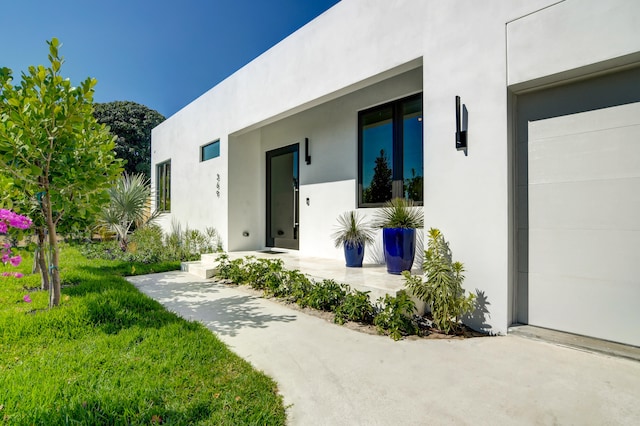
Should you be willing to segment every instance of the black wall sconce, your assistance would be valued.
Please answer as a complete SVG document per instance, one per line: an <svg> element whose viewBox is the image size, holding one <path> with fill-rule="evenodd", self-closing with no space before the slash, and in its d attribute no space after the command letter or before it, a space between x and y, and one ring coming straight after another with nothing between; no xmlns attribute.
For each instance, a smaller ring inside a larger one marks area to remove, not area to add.
<svg viewBox="0 0 640 426"><path fill-rule="evenodd" d="M456 150L463 150L466 154L467 146L467 130L461 130L461 112L460 97L456 95L455 99L456 117ZM464 105L462 105L462 108L466 109Z"/></svg>
<svg viewBox="0 0 640 426"><path fill-rule="evenodd" d="M305 161L307 165L311 164L311 158L309 148L309 139L307 138L305 138Z"/></svg>

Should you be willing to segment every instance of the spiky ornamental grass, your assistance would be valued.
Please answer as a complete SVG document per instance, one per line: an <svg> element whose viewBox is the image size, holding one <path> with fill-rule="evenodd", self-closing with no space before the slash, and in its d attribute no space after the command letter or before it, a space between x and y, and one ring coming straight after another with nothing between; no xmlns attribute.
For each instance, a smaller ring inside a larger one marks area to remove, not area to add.
<svg viewBox="0 0 640 426"><path fill-rule="evenodd" d="M130 425L169 424L222 425L285 424L285 411L275 383L234 354L201 324L187 321L166 310L158 303L142 294L122 277L133 269L140 274L179 268L178 262L151 265L94 259L88 262L74 247L62 246L61 265L64 269L63 296L59 307L49 310L46 292L31 292L32 303L22 303L23 286L38 287L38 276L25 276L22 280L9 279L0 284L0 424L126 424ZM31 264L27 253L20 269L26 274Z"/></svg>
<svg viewBox="0 0 640 426"><path fill-rule="evenodd" d="M424 215L422 206L416 206L412 200L401 198L396 198L387 202L377 213L377 217L374 225L379 228L407 228L417 229L424 227Z"/></svg>
<svg viewBox="0 0 640 426"><path fill-rule="evenodd" d="M364 246L368 243L370 244L374 242L374 230L366 221L364 217L360 215L355 211L348 211L340 215L337 220L338 224L336 230L332 236L336 248L339 248L345 245L352 247L360 245Z"/></svg>
<svg viewBox="0 0 640 426"><path fill-rule="evenodd" d="M128 245L130 232L133 226L140 227L146 224L150 224L161 215L157 210L150 212L150 200L151 192L150 181L143 173L130 175L125 172L117 181L115 185L109 190L110 202L102 211L99 217L101 224L107 227L117 235L122 251L126 251Z"/></svg>

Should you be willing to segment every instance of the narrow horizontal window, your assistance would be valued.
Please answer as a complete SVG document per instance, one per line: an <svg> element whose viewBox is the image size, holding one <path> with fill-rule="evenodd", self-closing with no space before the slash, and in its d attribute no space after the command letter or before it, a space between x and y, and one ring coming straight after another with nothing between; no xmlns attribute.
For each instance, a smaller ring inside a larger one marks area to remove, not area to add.
<svg viewBox="0 0 640 426"><path fill-rule="evenodd" d="M217 140L201 147L200 157L200 161L205 161L210 159L215 158L220 156L220 142L221 141Z"/></svg>

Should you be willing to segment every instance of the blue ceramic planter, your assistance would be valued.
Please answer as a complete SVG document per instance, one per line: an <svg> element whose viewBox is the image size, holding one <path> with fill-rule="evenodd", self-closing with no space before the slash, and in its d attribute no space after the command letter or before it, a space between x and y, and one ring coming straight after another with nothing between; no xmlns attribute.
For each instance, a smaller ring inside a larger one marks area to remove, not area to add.
<svg viewBox="0 0 640 426"><path fill-rule="evenodd" d="M352 245L345 243L344 246L344 251L346 263L346 267L362 267L363 260L364 256L364 245L360 244Z"/></svg>
<svg viewBox="0 0 640 426"><path fill-rule="evenodd" d="M384 255L388 273L395 274L400 274L406 270L410 271L414 260L416 241L416 233L415 229L397 228L383 228L383 235Z"/></svg>

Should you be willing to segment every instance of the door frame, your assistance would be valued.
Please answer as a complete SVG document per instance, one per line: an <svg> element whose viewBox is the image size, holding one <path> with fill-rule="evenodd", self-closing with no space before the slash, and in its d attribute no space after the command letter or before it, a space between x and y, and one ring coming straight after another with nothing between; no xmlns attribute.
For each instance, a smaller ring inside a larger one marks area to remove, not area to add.
<svg viewBox="0 0 640 426"><path fill-rule="evenodd" d="M299 170L299 143L295 143L290 145L266 151L266 185L265 189L266 199L266 214L265 241L266 247L275 247L275 238L271 238L271 196L271 179L272 171L271 160L275 157L290 153L297 153L298 157L294 156L294 166L293 175L298 177L295 182L294 193L295 200L294 203L294 237L295 245L277 248L287 248L297 250L299 249L299 187L300 183Z"/></svg>

